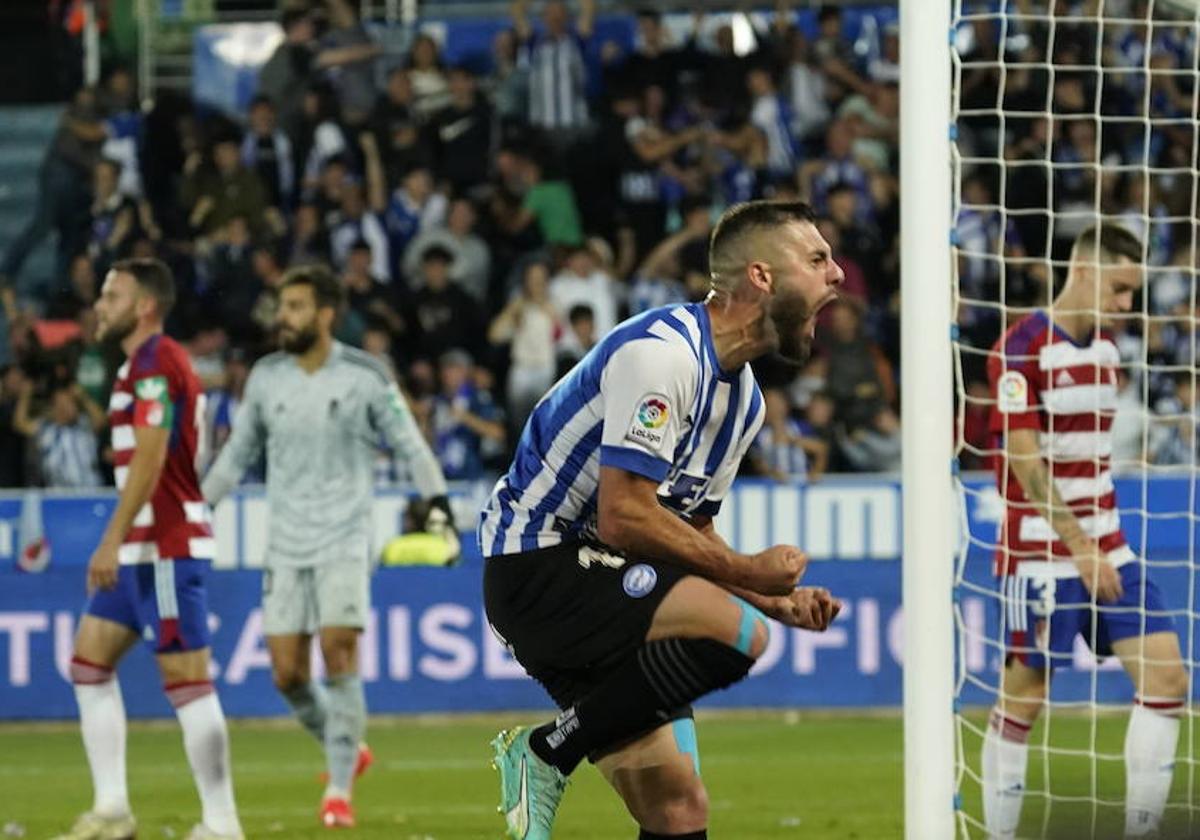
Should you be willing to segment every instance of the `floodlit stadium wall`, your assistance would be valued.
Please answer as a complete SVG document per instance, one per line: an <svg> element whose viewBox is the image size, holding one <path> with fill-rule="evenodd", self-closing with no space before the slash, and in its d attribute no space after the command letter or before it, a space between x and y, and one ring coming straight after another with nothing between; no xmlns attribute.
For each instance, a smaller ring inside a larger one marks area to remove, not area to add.
<svg viewBox="0 0 1200 840"><path fill-rule="evenodd" d="M706 700L705 705L731 707L898 707L901 701L900 490L897 479L880 477L830 478L808 487L749 480L738 483L718 518L718 526L737 549L752 552L779 541L802 545L813 558L806 581L829 588L846 601L847 609L826 635L777 628L751 679ZM469 536L465 560L456 568L380 568L373 577L373 614L364 638L361 667L371 710L376 713L473 711L547 707L547 698L493 638L484 620L480 590L480 559ZM71 718L77 710L66 674L74 628L84 597L84 567L114 504L114 495L0 495L0 718ZM260 489L249 488L224 501L216 516L221 568L210 576L210 603L216 676L225 709L232 716L282 716L287 710L271 686L259 608L261 559L266 537L266 506ZM1189 491L1189 478L1158 478L1147 481L1145 516L1133 509L1123 514L1129 542L1159 560L1187 558L1194 520L1167 515ZM985 586L990 579L990 553L1001 508L988 476L968 477L962 511L978 544L968 544L970 579ZM122 667L127 708L133 717L170 716L151 657L142 651L129 656ZM996 671L983 641L996 636L998 619L981 598L967 594L959 602L967 629L959 652L972 672ZM398 531L407 496L399 491L380 491L375 502L376 544ZM1080 642L1073 669L1061 675L1062 696L1088 696L1093 661ZM1172 609L1187 604L1189 576L1183 564L1157 573ZM1128 682L1105 666L1100 681L1100 702L1129 702ZM456 487L459 523L473 524L484 485ZM1118 498L1142 505L1141 478L1117 481ZM49 543L49 560L39 573L20 569L40 565L35 546L43 533ZM987 703L988 697L966 693L964 703Z"/></svg>

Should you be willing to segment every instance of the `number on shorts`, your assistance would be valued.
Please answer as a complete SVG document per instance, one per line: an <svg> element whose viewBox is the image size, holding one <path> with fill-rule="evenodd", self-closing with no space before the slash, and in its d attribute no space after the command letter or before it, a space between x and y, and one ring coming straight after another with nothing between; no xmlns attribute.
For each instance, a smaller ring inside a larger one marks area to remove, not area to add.
<svg viewBox="0 0 1200 840"><path fill-rule="evenodd" d="M1043 578L1030 580L1030 587L1037 592L1037 598L1030 604L1030 608L1034 615L1041 617L1051 617L1056 607L1056 591L1057 581L1052 578Z"/></svg>

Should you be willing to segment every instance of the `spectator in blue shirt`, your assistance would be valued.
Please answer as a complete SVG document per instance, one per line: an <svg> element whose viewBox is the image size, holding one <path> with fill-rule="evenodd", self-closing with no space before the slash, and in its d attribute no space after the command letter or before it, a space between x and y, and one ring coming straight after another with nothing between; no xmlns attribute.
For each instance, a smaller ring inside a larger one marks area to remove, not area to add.
<svg viewBox="0 0 1200 840"><path fill-rule="evenodd" d="M485 469L483 449L488 441L503 445L506 435L501 411L487 392L478 388L472 380L473 359L466 351L455 349L444 353L439 360L440 391L434 400L432 424L434 449L446 478L452 480L474 480L483 477Z"/></svg>

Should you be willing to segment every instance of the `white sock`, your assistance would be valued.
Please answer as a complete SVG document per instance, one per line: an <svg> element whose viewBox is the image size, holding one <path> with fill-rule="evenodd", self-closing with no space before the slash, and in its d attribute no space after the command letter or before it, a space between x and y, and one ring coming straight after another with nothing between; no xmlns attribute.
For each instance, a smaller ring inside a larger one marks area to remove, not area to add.
<svg viewBox="0 0 1200 840"><path fill-rule="evenodd" d="M989 838L996 840L1010 840L1016 837L1024 795L1026 771L1028 760L1028 737L1032 724L993 709L984 740L982 757L983 797L985 823Z"/></svg>
<svg viewBox="0 0 1200 840"><path fill-rule="evenodd" d="M182 730L185 748L202 803L202 821L207 828L219 834L238 835L241 831L234 800L227 728L218 697L209 684L207 691L199 696L179 697L179 688L168 687L167 694L172 701Z"/></svg>
<svg viewBox="0 0 1200 840"><path fill-rule="evenodd" d="M107 816L123 816L130 813L126 774L126 717L119 683L108 669L108 678L101 681L74 684L74 688L79 708L83 742L90 767L94 790L93 812Z"/></svg>
<svg viewBox="0 0 1200 840"><path fill-rule="evenodd" d="M1126 819L1125 836L1131 838L1145 837L1158 831L1172 781L1183 701L1166 698L1139 698L1132 709L1124 749L1126 769Z"/></svg>

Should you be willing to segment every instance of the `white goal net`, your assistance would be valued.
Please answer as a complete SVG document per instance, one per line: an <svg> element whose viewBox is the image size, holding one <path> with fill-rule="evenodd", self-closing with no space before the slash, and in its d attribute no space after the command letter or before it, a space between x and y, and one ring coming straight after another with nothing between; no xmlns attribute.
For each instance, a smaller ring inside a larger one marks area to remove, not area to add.
<svg viewBox="0 0 1200 840"><path fill-rule="evenodd" d="M1129 547L1163 594L1163 610L1134 605L1122 608L1143 626L1169 616L1179 637L1189 684L1161 837L1200 837L1200 733L1195 715L1198 611L1197 539L1198 535L1197 454L1200 411L1196 371L1200 304L1197 295L1200 134L1198 130L1200 0L954 0L952 30L953 296L958 463L962 534L955 578L956 649L957 819L959 837L986 837L981 749L988 726L988 710L1008 700L1002 674L1007 653L1020 641L1036 654L1045 642L1029 623L1027 589L997 584L992 563L1012 549L1000 534L1008 473L998 482L992 470L1003 446L997 432L996 381L989 381L988 359L1006 369L1013 361L992 349L1000 337L1032 313L1043 313L1051 327L1073 315L1055 308L1077 236L1098 222L1122 225L1141 241L1144 284L1126 313L1108 313L1101 322L1120 355L1112 387L1115 408L1095 394L1094 430L1111 436L1111 444L1094 444L1094 479L1110 466L1120 523ZM1084 640L1087 628L1069 651L1049 654L1056 667L1047 699L1028 736L1028 760L1018 837L1123 837L1126 800L1125 738L1135 687L1117 658L1097 659ZM1055 433L1055 406L1048 401L1036 405L1044 421L1042 448L1080 458ZM1051 628L1064 606L1050 599L1040 613ZM1072 506L1080 518L1112 520L1107 511ZM1072 499L1061 478L1055 478L1061 501ZM1060 475L1052 457L1048 473Z"/></svg>

